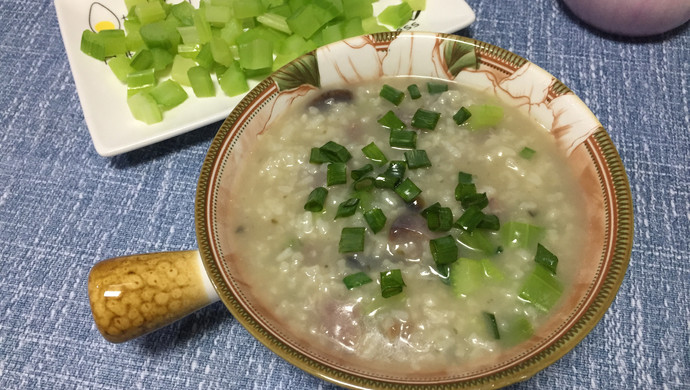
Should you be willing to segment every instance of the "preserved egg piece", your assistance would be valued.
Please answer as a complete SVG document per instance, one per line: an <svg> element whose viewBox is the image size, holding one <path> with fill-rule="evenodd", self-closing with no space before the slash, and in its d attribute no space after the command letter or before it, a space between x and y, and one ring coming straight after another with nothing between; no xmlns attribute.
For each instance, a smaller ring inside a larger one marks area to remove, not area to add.
<svg viewBox="0 0 690 390"><path fill-rule="evenodd" d="M416 261L420 260L425 249L425 244L428 240L431 234L427 226L426 220L419 214L410 212L406 212L397 217L393 222L389 231L388 242L388 250L393 256L405 258L405 260Z"/></svg>
<svg viewBox="0 0 690 390"><path fill-rule="evenodd" d="M321 331L336 342L349 350L354 350L362 334L362 327L359 320L360 316L358 308L355 304L333 301L329 301L321 305L319 313L321 317Z"/></svg>
<svg viewBox="0 0 690 390"><path fill-rule="evenodd" d="M352 101L353 95L351 91L346 89L333 89L335 90L330 90L323 93L314 99L309 105L309 107L315 107L322 111L329 109L336 103L348 103Z"/></svg>

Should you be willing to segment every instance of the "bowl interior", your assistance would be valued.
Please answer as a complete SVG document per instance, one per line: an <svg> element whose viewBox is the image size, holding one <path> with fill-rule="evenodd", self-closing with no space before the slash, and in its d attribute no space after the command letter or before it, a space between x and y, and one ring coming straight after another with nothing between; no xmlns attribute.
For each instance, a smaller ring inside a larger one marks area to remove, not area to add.
<svg viewBox="0 0 690 390"><path fill-rule="evenodd" d="M580 99L558 80L537 66L510 52L486 43L450 35L426 33L381 33L350 39L323 47L292 62L254 88L225 121L210 148L200 176L196 206L198 244L208 272L220 296L235 317L256 337L276 353L302 369L338 384L353 387L421 387L448 383L469 387L501 386L527 378L556 360L576 345L594 326L610 305L625 273L632 243L632 211L630 190L622 163L606 131ZM315 91L379 78L384 76L415 76L447 80L494 95L508 105L516 107L540 123L553 137L574 172L586 196L587 242L573 287L555 311L530 339L498 355L469 363L460 367L445 367L437 371L412 374L379 369L364 362L352 361L310 344L308 340L294 333L253 296L240 266L241 262L227 239L233 228L227 202L236 190L237 168L247 159L253 146L290 105L313 96ZM456 70L455 63L467 52L474 52L480 65L475 69Z"/></svg>

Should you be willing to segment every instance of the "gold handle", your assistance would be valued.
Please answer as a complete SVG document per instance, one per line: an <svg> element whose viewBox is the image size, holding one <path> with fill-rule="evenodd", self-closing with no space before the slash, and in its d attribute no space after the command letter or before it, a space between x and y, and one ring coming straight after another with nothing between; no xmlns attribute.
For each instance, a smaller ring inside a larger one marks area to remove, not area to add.
<svg viewBox="0 0 690 390"><path fill-rule="evenodd" d="M93 316L99 331L108 341L116 343L127 341L165 326L219 299L206 275L198 251L190 251L167 252L126 256L109 259L97 263L90 271L88 282L88 291Z"/></svg>

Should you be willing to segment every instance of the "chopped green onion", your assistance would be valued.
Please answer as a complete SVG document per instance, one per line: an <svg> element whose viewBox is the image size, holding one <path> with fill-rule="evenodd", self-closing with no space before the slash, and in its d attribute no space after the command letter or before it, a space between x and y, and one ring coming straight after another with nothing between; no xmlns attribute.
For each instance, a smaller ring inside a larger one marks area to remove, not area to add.
<svg viewBox="0 0 690 390"><path fill-rule="evenodd" d="M537 263L534 271L528 275L525 281L521 287L518 296L522 299L531 303L543 312L548 312L559 299L563 291L563 285L548 269Z"/></svg>
<svg viewBox="0 0 690 390"><path fill-rule="evenodd" d="M412 202L415 198L421 194L422 190L413 183L409 178L405 178L402 182L395 187L395 192L407 203Z"/></svg>
<svg viewBox="0 0 690 390"><path fill-rule="evenodd" d="M558 263L558 259L556 255L555 255L539 243L537 245L537 249L534 261L539 264L543 266L553 274L556 275L556 270Z"/></svg>
<svg viewBox="0 0 690 390"><path fill-rule="evenodd" d="M471 116L472 115L470 111L465 107L461 107L453 116L453 119L457 125L460 125L466 122Z"/></svg>
<svg viewBox="0 0 690 390"><path fill-rule="evenodd" d="M491 242L487 236L483 232L479 230L468 231L461 229L457 238L460 243L467 248L473 251L481 252L489 256L495 254L496 247Z"/></svg>
<svg viewBox="0 0 690 390"><path fill-rule="evenodd" d="M314 147L312 149L311 147L309 162L315 164L320 164L328 162L330 162L327 156L323 153L322 152L320 148Z"/></svg>
<svg viewBox="0 0 690 390"><path fill-rule="evenodd" d="M369 164L367 164L362 167L358 169L351 170L351 178L354 180L358 180L373 171L373 165Z"/></svg>
<svg viewBox="0 0 690 390"><path fill-rule="evenodd" d="M454 263L458 258L458 248L455 240L452 236L448 235L443 237L432 239L429 241L432 257L437 266Z"/></svg>
<svg viewBox="0 0 690 390"><path fill-rule="evenodd" d="M356 198L350 198L345 201L339 204L334 220L335 219L352 216L355 212L360 201L360 199Z"/></svg>
<svg viewBox="0 0 690 390"><path fill-rule="evenodd" d="M421 215L425 218L431 213L436 212L442 207L440 203L438 202L435 203L421 211Z"/></svg>
<svg viewBox="0 0 690 390"><path fill-rule="evenodd" d="M350 195L351 197L360 199L359 206L360 210L367 210L371 208L371 205L373 198L372 192L367 189L368 190L360 190L355 192Z"/></svg>
<svg viewBox="0 0 690 390"><path fill-rule="evenodd" d="M321 187L317 187L310 193L304 207L305 210L313 212L319 212L323 210L324 203L329 190L325 188Z"/></svg>
<svg viewBox="0 0 690 390"><path fill-rule="evenodd" d="M416 149L417 134L415 131L391 129L389 139L389 143L391 147L401 149Z"/></svg>
<svg viewBox="0 0 690 390"><path fill-rule="evenodd" d="M485 312L483 312L483 317L485 318L488 328L496 341L501 339L498 327L495 316L493 313Z"/></svg>
<svg viewBox="0 0 690 390"><path fill-rule="evenodd" d="M376 177L374 185L378 188L386 188L390 189L395 188L404 176L406 169L406 163L403 161L396 161L398 160L389 162L389 166L385 172L381 174Z"/></svg>
<svg viewBox="0 0 690 390"><path fill-rule="evenodd" d="M357 179L353 184L353 189L356 191L368 191L372 189L375 185L375 179L371 177L367 176Z"/></svg>
<svg viewBox="0 0 690 390"><path fill-rule="evenodd" d="M412 84L407 87L407 89L411 99L417 99L421 97L421 93L417 85L416 84Z"/></svg>
<svg viewBox="0 0 690 390"><path fill-rule="evenodd" d="M489 202L486 193L474 193L476 194L469 195L462 198L461 201L463 208L468 208L474 206L479 207L477 208L482 209L487 206Z"/></svg>
<svg viewBox="0 0 690 390"><path fill-rule="evenodd" d="M381 89L379 95L383 98L389 101L395 105L399 105L403 101L405 94L401 91L387 84L384 84Z"/></svg>
<svg viewBox="0 0 690 390"><path fill-rule="evenodd" d="M364 213L364 218L369 226L375 235L384 228L387 218L380 208L375 208L370 210L369 210Z"/></svg>
<svg viewBox="0 0 690 390"><path fill-rule="evenodd" d="M448 90L448 84L443 83L429 82L428 81L427 86L428 92L431 94L437 94L445 92Z"/></svg>
<svg viewBox="0 0 690 390"><path fill-rule="evenodd" d="M455 189L455 200L461 201L465 198L473 195L477 193L476 190L476 185L472 183L466 183L460 182Z"/></svg>
<svg viewBox="0 0 690 390"><path fill-rule="evenodd" d="M372 280L366 273L362 272L357 273L349 275L342 279L344 283L348 290L370 283Z"/></svg>
<svg viewBox="0 0 690 390"><path fill-rule="evenodd" d="M383 298L388 298L398 294L402 292L405 285L403 280L401 271L398 268L380 273L381 292Z"/></svg>
<svg viewBox="0 0 690 390"><path fill-rule="evenodd" d="M488 214L484 214L482 220L477 226L478 228L490 230L497 231L500 229L500 223L498 218L496 215Z"/></svg>
<svg viewBox="0 0 690 390"><path fill-rule="evenodd" d="M364 250L365 232L365 227L346 227L342 229L339 244L339 253L347 253L360 252Z"/></svg>
<svg viewBox="0 0 690 390"><path fill-rule="evenodd" d="M344 163L348 161L352 157L349 151L343 146L339 144L332 141L329 141L320 148L322 154L328 158L330 162L335 162Z"/></svg>
<svg viewBox="0 0 690 390"><path fill-rule="evenodd" d="M430 167L432 165L429 159L425 150L415 149L416 150L405 151L404 154L407 165L410 169L414 169Z"/></svg>
<svg viewBox="0 0 690 390"><path fill-rule="evenodd" d="M401 130L407 127L403 121L398 118L396 114L392 111L389 111L376 121L386 128L392 129L396 129Z"/></svg>
<svg viewBox="0 0 690 390"><path fill-rule="evenodd" d="M434 231L448 231L452 228L453 224L453 217L451 209L447 207L436 207L430 211L428 208L423 211L427 211L425 216L429 230Z"/></svg>
<svg viewBox="0 0 690 390"><path fill-rule="evenodd" d="M362 151L367 158L375 162L380 166L388 162L387 158L374 142L372 142L361 149Z"/></svg>
<svg viewBox="0 0 690 390"><path fill-rule="evenodd" d="M412 126L417 128L430 130L434 130L439 120L441 114L436 112L420 108L419 108L413 116L411 123Z"/></svg>
<svg viewBox="0 0 690 390"><path fill-rule="evenodd" d="M465 210L465 211L455 223L454 225L468 232L472 232L477 226L481 221L484 215L480 208L475 206L471 206Z"/></svg>
<svg viewBox="0 0 690 390"><path fill-rule="evenodd" d="M347 172L346 163L337 162L335 163L329 163L327 167L327 185L329 186L341 184L345 184L347 181Z"/></svg>
<svg viewBox="0 0 690 390"><path fill-rule="evenodd" d="M532 249L544 235L544 228L526 223L514 221L510 221L505 223L504 223L500 230L500 234L503 246L510 247L517 247L525 249Z"/></svg>
<svg viewBox="0 0 690 390"><path fill-rule="evenodd" d="M536 152L536 151L528 147L524 147L519 153L520 157L529 160L533 157Z"/></svg>
<svg viewBox="0 0 690 390"><path fill-rule="evenodd" d="M473 182L473 178L471 174L464 172L460 171L458 174L458 181L459 183L468 184Z"/></svg>

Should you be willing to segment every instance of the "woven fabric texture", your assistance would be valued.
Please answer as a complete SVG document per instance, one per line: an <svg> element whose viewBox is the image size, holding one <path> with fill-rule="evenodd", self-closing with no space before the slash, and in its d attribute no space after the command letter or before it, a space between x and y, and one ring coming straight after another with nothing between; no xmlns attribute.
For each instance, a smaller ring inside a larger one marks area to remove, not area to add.
<svg viewBox="0 0 690 390"><path fill-rule="evenodd" d="M125 344L107 344L94 327L86 294L87 272L98 260L126 254L195 248L194 199L198 174L207 149L220 122L166 141L112 158L99 157L91 143L57 23L55 8L48 0L3 0L0 4L0 274L0 389L183 389L333 389L338 387L297 369L256 341L218 302L165 329ZM608 130L628 171L635 209L635 234L631 263L617 297L603 319L575 349L528 381L511 386L515 389L690 389L690 198L690 28L687 24L669 33L651 39L628 39L603 34L579 22L558 0L516 1L468 0L477 15L476 23L457 33L488 42L517 53L550 72L580 96Z"/></svg>

